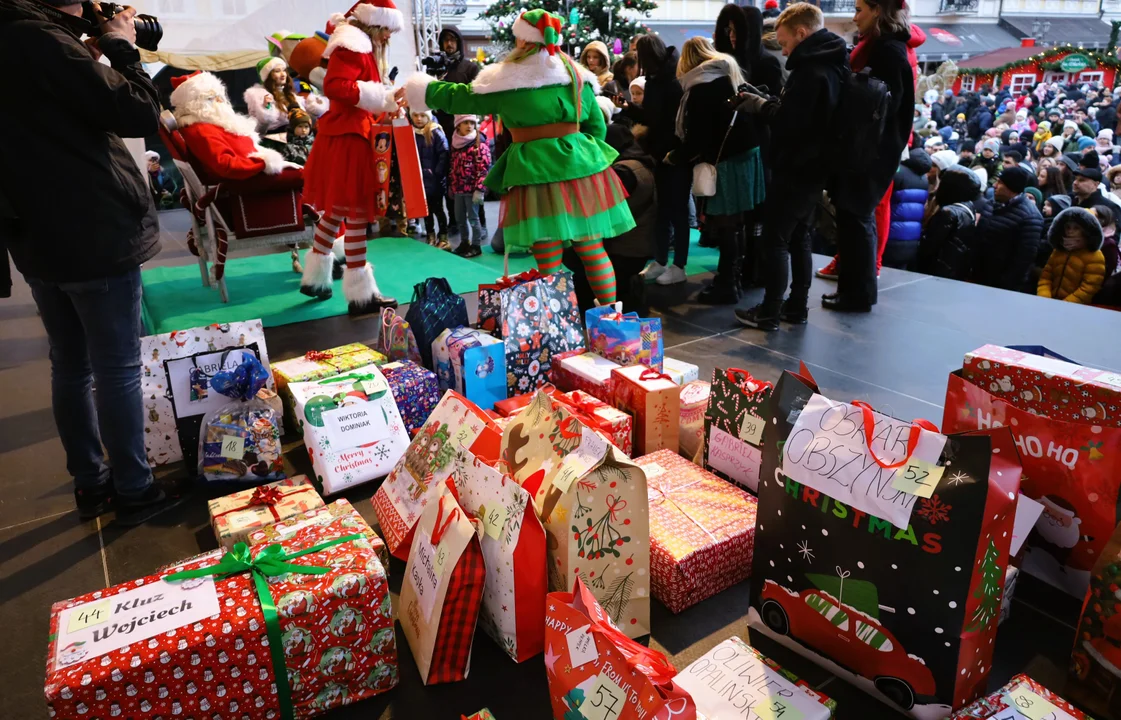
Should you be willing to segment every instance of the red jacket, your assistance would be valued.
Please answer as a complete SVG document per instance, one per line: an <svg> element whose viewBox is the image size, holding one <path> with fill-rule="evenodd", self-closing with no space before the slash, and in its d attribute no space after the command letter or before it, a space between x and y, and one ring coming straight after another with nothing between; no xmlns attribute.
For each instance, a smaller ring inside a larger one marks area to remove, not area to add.
<svg viewBox="0 0 1121 720"><path fill-rule="evenodd" d="M249 156L259 152L252 137L234 134L215 124L198 122L180 129L188 150L193 158L198 162L210 177L201 179L212 184L220 180L243 180L254 176L264 171L266 166L265 159Z"/></svg>
<svg viewBox="0 0 1121 720"><path fill-rule="evenodd" d="M339 25L332 35L325 53L330 58L322 89L331 102L330 110L319 120L317 134L329 136L355 134L370 138L373 134L371 129L380 114L397 108L393 98L393 88L382 84L371 40L365 32L348 25Z"/></svg>

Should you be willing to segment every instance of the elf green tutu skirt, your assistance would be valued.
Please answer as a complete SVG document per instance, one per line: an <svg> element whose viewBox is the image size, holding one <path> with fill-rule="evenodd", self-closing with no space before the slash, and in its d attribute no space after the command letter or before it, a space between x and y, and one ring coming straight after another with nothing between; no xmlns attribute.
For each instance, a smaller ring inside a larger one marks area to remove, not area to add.
<svg viewBox="0 0 1121 720"><path fill-rule="evenodd" d="M510 249L528 250L538 242L560 240L566 247L574 243L618 236L634 228L635 224L626 201L627 194L614 170L609 168L603 171L583 178L552 183L514 187L501 200L500 225L503 230L505 243Z"/></svg>
<svg viewBox="0 0 1121 720"><path fill-rule="evenodd" d="M765 195L765 181L763 165L759 148L754 148L746 152L718 163L717 168L716 194L707 200L704 214L721 216L736 215L750 211L763 202Z"/></svg>

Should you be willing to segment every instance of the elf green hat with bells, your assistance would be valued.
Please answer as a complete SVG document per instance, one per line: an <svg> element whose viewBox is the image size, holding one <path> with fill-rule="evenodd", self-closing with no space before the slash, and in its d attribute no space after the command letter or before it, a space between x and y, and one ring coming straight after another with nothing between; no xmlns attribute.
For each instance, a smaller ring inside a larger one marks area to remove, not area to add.
<svg viewBox="0 0 1121 720"><path fill-rule="evenodd" d="M564 24L560 17L541 9L534 9L523 12L515 22L512 31L515 37L529 43L542 46L551 55L555 55L559 49L562 28Z"/></svg>

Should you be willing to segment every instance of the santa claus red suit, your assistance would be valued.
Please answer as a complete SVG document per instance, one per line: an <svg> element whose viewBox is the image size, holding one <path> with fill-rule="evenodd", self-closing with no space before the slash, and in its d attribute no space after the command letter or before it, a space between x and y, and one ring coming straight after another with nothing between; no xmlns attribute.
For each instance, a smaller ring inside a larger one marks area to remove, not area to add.
<svg viewBox="0 0 1121 720"><path fill-rule="evenodd" d="M398 305L395 299L380 294L371 267L366 261L366 227L370 220L385 216L390 155L388 130L378 123L379 116L399 110L392 87L381 82L390 34L403 29L403 17L391 0L371 0L354 5L345 16L332 16L333 30L324 54L329 60L322 90L331 103L331 111L320 119L316 139L305 167L305 200L323 214L316 228L314 249L306 255L301 293L323 299L330 297L333 262L331 251L334 240L344 228L346 265L343 274L343 288L351 315L363 315Z"/></svg>
<svg viewBox="0 0 1121 720"><path fill-rule="evenodd" d="M173 91L170 98L179 129L190 153L199 164L207 177L200 178L209 184L215 184L223 180L245 180L261 173L274 175L296 165L285 162L282 156L274 150L259 147L255 121L251 118L237 114L229 103L224 84L213 74L205 72L172 78Z"/></svg>

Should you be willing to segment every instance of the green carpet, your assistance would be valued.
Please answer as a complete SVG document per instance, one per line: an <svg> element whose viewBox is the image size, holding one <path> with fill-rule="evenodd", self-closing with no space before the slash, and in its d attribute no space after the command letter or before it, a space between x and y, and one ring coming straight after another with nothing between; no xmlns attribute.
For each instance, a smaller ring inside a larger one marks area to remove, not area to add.
<svg viewBox="0 0 1121 720"><path fill-rule="evenodd" d="M300 276L291 271L291 260L288 251L259 256L234 258L226 263L226 280L231 302L222 304L216 288L202 287L197 264L143 270L143 315L147 332L154 334L218 323L225 323L260 318L266 328L346 314L347 308L340 282L335 282L335 296L326 301L315 300L298 293ZM492 282L502 274L503 257L485 249L483 256L468 260L411 239L401 238L382 238L370 241L370 258L374 262L380 290L404 303L411 301L413 285L429 277L446 277L457 294L476 291L479 285ZM715 250L698 247L695 231L687 274L714 271L718 254ZM510 257L510 273L514 274L536 266L531 255Z"/></svg>

